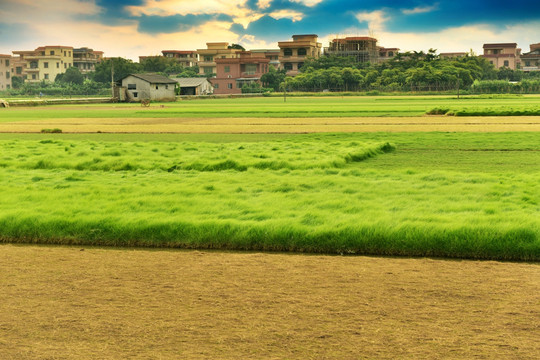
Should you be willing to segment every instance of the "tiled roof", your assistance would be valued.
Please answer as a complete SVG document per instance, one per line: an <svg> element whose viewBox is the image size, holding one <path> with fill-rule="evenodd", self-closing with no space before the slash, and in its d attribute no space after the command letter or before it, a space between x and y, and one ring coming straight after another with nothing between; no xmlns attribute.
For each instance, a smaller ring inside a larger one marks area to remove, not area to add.
<svg viewBox="0 0 540 360"><path fill-rule="evenodd" d="M208 80L206 79L208 78L176 78L175 80L178 84L179 82L180 87L195 87L199 86Z"/></svg>
<svg viewBox="0 0 540 360"><path fill-rule="evenodd" d="M176 83L176 81L172 79L170 79L164 76L156 74L131 74L127 76L129 76L133 76L148 82L150 83L157 84L161 83L162 84L172 84Z"/></svg>

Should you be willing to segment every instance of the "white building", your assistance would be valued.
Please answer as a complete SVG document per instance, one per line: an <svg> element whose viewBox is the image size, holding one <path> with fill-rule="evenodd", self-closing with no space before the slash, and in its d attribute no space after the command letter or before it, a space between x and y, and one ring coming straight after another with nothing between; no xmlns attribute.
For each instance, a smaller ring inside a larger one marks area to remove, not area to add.
<svg viewBox="0 0 540 360"><path fill-rule="evenodd" d="M133 101L150 100L155 101L176 101L175 93L175 89L177 82L164 76L155 74L132 74L121 79L122 87L126 89L126 101Z"/></svg>

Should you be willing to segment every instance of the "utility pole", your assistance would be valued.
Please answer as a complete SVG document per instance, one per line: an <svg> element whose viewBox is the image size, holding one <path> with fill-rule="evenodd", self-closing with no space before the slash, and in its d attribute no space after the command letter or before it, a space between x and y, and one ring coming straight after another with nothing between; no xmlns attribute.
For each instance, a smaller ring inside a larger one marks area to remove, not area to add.
<svg viewBox="0 0 540 360"><path fill-rule="evenodd" d="M115 59L111 58L111 83L112 99L114 99L114 60Z"/></svg>

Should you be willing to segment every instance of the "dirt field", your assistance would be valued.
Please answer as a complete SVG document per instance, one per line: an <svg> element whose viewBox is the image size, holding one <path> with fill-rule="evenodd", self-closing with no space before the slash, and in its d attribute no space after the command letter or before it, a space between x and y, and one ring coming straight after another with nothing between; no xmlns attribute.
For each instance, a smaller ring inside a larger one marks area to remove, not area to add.
<svg viewBox="0 0 540 360"><path fill-rule="evenodd" d="M440 131L457 132L462 131L473 132L540 131L540 116L459 117L441 116L421 116L417 117L378 117L308 118L90 118L86 119L72 118L49 120L6 122L0 124L0 133L38 133L45 128L59 128L65 133L94 133L98 132L109 133L295 133L318 132L423 132Z"/></svg>
<svg viewBox="0 0 540 360"><path fill-rule="evenodd" d="M0 253L0 359L358 359L362 358L405 359L536 359L540 358L540 264L410 259L184 251L129 250L1 245Z"/></svg>

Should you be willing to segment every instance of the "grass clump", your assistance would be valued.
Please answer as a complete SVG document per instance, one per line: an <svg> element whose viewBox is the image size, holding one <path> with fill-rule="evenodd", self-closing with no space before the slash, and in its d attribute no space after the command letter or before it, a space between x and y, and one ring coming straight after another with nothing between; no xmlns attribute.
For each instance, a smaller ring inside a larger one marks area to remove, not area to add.
<svg viewBox="0 0 540 360"><path fill-rule="evenodd" d="M43 128L45 129L41 129L41 133L62 133L62 129L56 128L51 129L47 128Z"/></svg>

